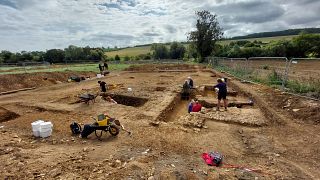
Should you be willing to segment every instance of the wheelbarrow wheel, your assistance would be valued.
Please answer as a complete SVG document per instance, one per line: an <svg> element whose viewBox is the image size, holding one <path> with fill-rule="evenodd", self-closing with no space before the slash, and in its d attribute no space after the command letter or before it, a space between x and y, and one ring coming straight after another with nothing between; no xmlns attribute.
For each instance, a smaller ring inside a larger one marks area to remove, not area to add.
<svg viewBox="0 0 320 180"><path fill-rule="evenodd" d="M119 128L117 126L113 125L111 125L109 129L109 133L113 136L117 136L119 133Z"/></svg>

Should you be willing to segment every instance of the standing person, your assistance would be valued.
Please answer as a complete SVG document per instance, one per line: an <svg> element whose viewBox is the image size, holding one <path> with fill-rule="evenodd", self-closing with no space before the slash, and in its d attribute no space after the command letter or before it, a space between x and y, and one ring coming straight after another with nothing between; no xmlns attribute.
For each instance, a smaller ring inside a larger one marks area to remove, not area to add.
<svg viewBox="0 0 320 180"><path fill-rule="evenodd" d="M99 64L99 68L101 76L103 73L104 68L103 65L102 66L100 62Z"/></svg>
<svg viewBox="0 0 320 180"><path fill-rule="evenodd" d="M103 81L98 81L98 83L100 86L101 92L106 92L107 88L106 87L106 83Z"/></svg>
<svg viewBox="0 0 320 180"><path fill-rule="evenodd" d="M197 101L199 100L195 100L195 102L192 108L192 112L200 112L202 107L202 105Z"/></svg>
<svg viewBox="0 0 320 180"><path fill-rule="evenodd" d="M191 77L188 77L188 81L187 79L188 83L189 87L190 85L190 88L193 88L193 81Z"/></svg>
<svg viewBox="0 0 320 180"><path fill-rule="evenodd" d="M225 111L226 109L227 111L227 98L226 100L227 92L227 87L226 83L222 81L223 80L219 78L217 81L219 83L213 87L216 88L218 88L218 98L217 111L219 111L221 100L222 98L224 102Z"/></svg>
<svg viewBox="0 0 320 180"><path fill-rule="evenodd" d="M107 70L108 70L108 65L106 61L104 63L104 69Z"/></svg>
<svg viewBox="0 0 320 180"><path fill-rule="evenodd" d="M194 106L195 101L192 99L188 106L188 113L192 112L193 104Z"/></svg>

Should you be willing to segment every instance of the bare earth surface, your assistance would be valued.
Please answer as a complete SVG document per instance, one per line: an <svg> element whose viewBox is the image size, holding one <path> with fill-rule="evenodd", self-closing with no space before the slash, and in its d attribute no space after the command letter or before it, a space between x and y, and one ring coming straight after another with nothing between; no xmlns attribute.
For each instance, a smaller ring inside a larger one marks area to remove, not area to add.
<svg viewBox="0 0 320 180"><path fill-rule="evenodd" d="M320 115L319 102L294 97L264 86L242 83L232 78L228 85L229 91L236 91L238 95L228 96L231 107L226 111L217 112L214 107L216 95L205 88L208 84L215 84L216 78L226 75L196 66L180 66L151 65L151 67L129 68L130 71L114 72L102 79L109 84L114 84L109 92L115 94L121 104L111 104L103 100L98 96L95 103L90 105L78 103L77 95L88 92L97 93L99 90L96 78L78 83L62 83L40 87L34 90L0 96L0 132L2 139L0 143L0 179L28 179L32 178L45 179L200 179L320 179L320 128L319 123ZM89 116L95 116L101 113L106 113L120 120L123 125L132 132L131 136L122 130L117 138L105 133L100 141L92 133L86 140L71 135L69 124L74 121L84 124L93 123ZM187 113L187 101L180 101L181 85L188 76L192 77L197 87L193 92L194 96L202 100L208 106L200 113ZM260 170L255 172L240 168L208 167L201 158L201 153L209 151L217 151L223 154L225 163ZM30 123L39 119L53 122L53 135L45 139L33 138ZM132 87L132 93L126 90Z"/></svg>

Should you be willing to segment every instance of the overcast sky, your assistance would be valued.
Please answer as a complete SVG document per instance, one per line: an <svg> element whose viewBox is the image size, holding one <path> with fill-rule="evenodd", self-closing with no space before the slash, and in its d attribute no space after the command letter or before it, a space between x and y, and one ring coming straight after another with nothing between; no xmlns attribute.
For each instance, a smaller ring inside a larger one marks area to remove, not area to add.
<svg viewBox="0 0 320 180"><path fill-rule="evenodd" d="M190 31L194 27L195 21L194 11L199 10L207 10L218 15L219 21L227 37L242 35L256 32L282 30L292 28L315 27L320 27L320 0L0 0L0 50L22 51L43 50L54 48L64 48L71 44L81 46L101 47L116 46L120 47L157 42L186 41L186 33Z"/></svg>

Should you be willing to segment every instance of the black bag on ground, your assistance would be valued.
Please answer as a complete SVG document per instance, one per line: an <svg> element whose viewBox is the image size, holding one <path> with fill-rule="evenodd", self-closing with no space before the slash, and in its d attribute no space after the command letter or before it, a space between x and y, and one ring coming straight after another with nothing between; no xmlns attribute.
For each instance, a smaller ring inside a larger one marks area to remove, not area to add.
<svg viewBox="0 0 320 180"><path fill-rule="evenodd" d="M87 136L88 136L95 131L95 128L90 125L91 124L87 124L85 125L84 126L83 131L81 133L81 137L83 138L87 138Z"/></svg>
<svg viewBox="0 0 320 180"><path fill-rule="evenodd" d="M80 134L82 129L79 123L75 122L74 122L70 124L70 127L72 134L76 134L74 135Z"/></svg>

